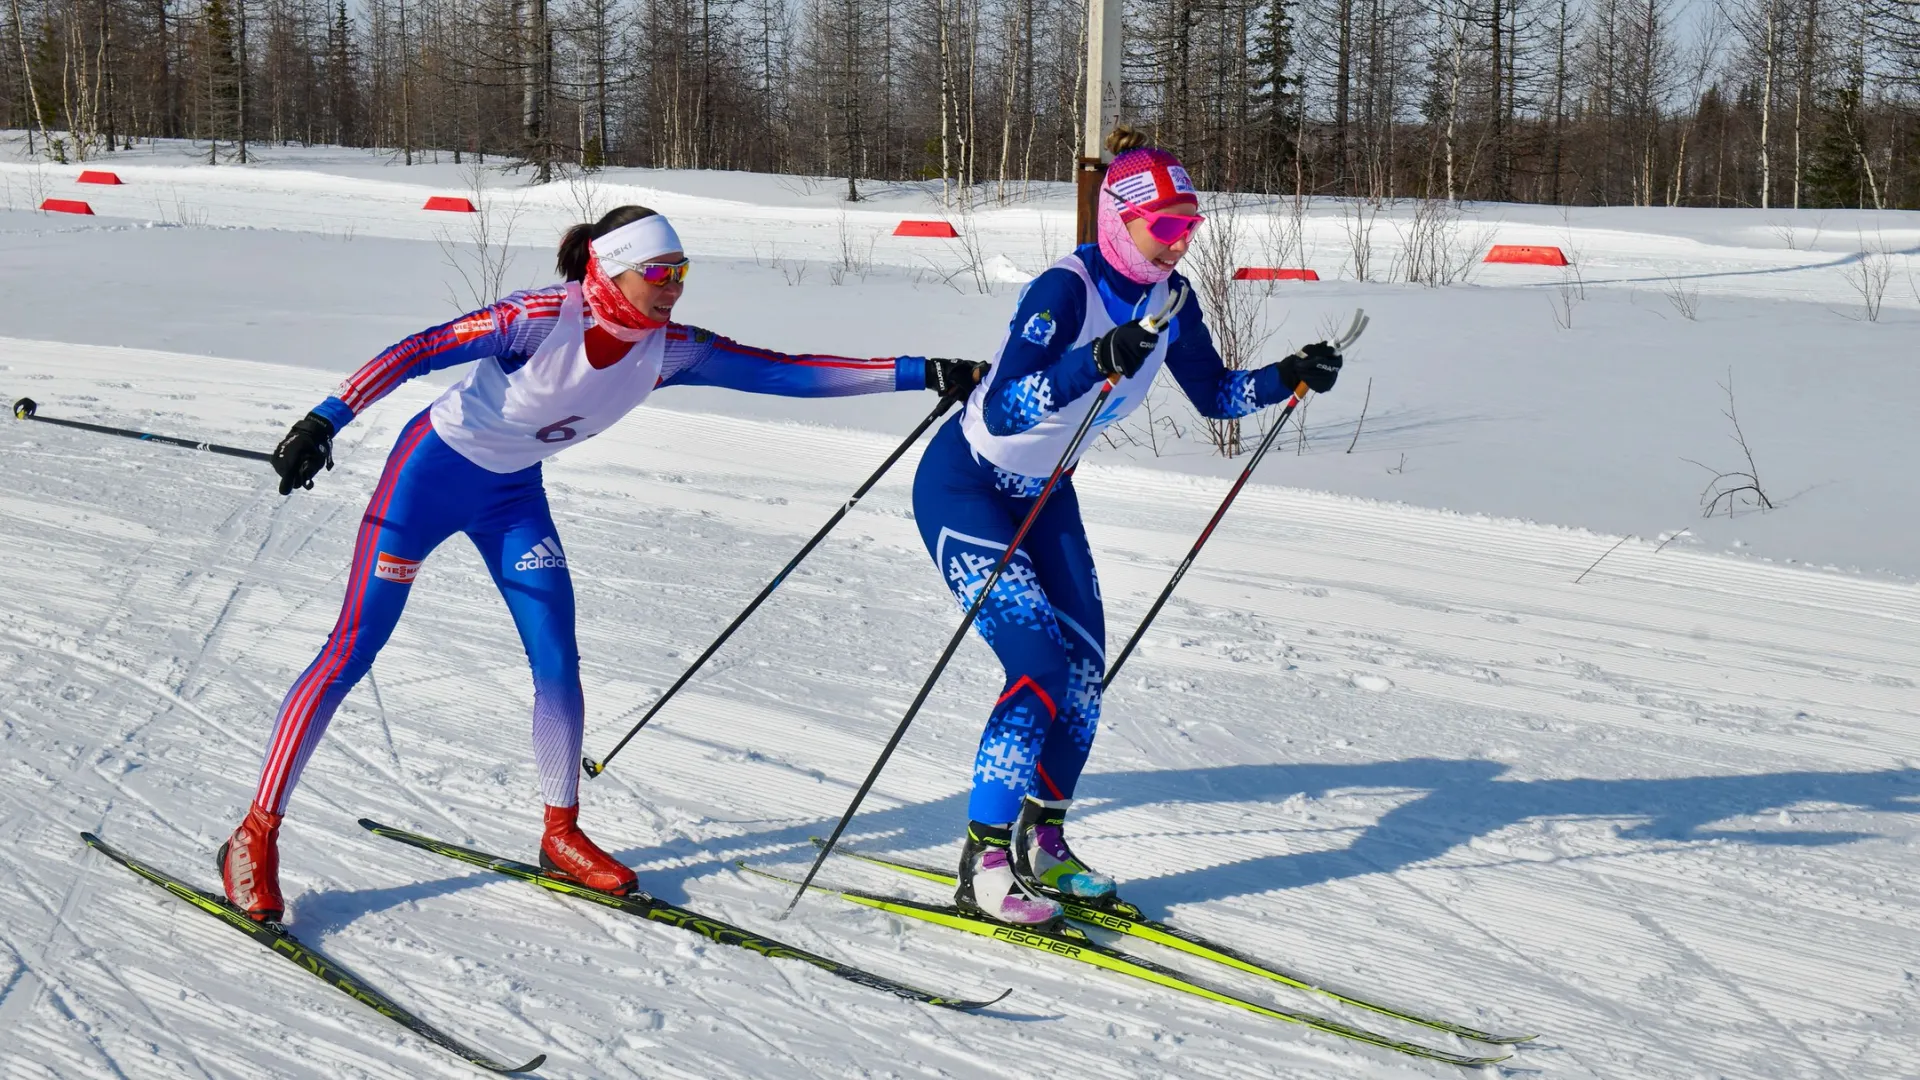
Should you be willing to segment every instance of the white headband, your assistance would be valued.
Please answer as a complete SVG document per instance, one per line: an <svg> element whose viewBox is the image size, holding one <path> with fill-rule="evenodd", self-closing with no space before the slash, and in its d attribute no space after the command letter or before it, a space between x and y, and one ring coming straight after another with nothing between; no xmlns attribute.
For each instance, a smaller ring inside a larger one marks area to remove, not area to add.
<svg viewBox="0 0 1920 1080"><path fill-rule="evenodd" d="M621 226L590 242L590 249L595 256L630 266L647 262L673 252L684 252L680 238L664 216L656 214ZM609 278L625 271L623 267L610 268Z"/></svg>

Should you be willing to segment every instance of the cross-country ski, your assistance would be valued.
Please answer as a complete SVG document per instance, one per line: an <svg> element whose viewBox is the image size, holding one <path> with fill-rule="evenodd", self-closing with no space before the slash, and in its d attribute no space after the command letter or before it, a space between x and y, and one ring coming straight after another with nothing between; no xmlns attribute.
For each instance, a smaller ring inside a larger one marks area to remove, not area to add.
<svg viewBox="0 0 1920 1080"><path fill-rule="evenodd" d="M518 1066L504 1063L468 1046L399 1005L383 993L349 973L312 946L304 943L275 923L254 920L221 897L202 891L115 849L93 834L82 832L83 843L190 905L241 931L269 950L359 1003L452 1054L490 1072L509 1074L526 1073L538 1068L546 1060L543 1053Z"/></svg>

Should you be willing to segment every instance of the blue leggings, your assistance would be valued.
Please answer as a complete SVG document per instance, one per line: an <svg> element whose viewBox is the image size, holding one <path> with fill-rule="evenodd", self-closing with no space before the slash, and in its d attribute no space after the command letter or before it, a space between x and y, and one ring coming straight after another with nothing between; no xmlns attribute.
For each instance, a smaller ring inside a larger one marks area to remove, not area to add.
<svg viewBox="0 0 1920 1080"><path fill-rule="evenodd" d="M584 712L575 629L575 601L570 576L547 503L538 465L510 474L494 474L472 463L439 439L424 411L404 427L361 522L342 610L324 648L294 684L279 711L254 800L270 812L282 813L303 769L342 699L369 669L396 626L418 569L429 553L457 531L473 540L510 610L532 668L534 687L533 739L543 798L549 805L572 806L576 801Z"/></svg>
<svg viewBox="0 0 1920 1080"><path fill-rule="evenodd" d="M974 765L969 814L974 821L996 825L1014 821L1025 795L1052 801L1071 798L1097 732L1104 667L1104 614L1095 570L1070 476L1061 480L982 608L975 627L1006 668L1006 681L984 730ZM920 463L913 491L914 512L926 546L962 609L971 604L1033 503L1037 482L1002 471L972 453L956 418L937 431Z"/></svg>

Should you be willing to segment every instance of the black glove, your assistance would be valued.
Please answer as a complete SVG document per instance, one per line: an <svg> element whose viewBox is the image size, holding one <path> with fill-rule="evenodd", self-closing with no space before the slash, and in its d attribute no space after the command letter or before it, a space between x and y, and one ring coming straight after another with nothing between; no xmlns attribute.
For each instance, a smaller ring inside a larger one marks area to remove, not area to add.
<svg viewBox="0 0 1920 1080"><path fill-rule="evenodd" d="M323 416L312 412L294 423L272 453L271 464L280 478L279 493L285 497L296 487L313 488L312 480L322 468L332 469L331 440L334 433L333 425Z"/></svg>
<svg viewBox="0 0 1920 1080"><path fill-rule="evenodd" d="M941 397L961 398L971 393L977 383L983 378L990 367L989 363L952 358L927 358L925 362L925 378L926 388L938 392Z"/></svg>
<svg viewBox="0 0 1920 1080"><path fill-rule="evenodd" d="M1158 342L1158 333L1145 328L1135 320L1117 326L1091 343L1093 360L1098 371L1105 377L1130 377L1139 371Z"/></svg>
<svg viewBox="0 0 1920 1080"><path fill-rule="evenodd" d="M1295 392L1302 382L1314 393L1326 393L1334 386L1344 361L1342 355L1328 342L1316 342L1306 346L1296 353L1283 359L1275 365L1283 387L1290 392Z"/></svg>

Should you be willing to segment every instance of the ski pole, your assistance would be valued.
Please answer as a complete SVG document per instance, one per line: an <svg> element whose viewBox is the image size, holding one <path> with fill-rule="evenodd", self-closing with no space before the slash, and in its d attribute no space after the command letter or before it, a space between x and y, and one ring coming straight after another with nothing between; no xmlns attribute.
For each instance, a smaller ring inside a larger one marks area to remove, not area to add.
<svg viewBox="0 0 1920 1080"><path fill-rule="evenodd" d="M943 396L935 407L795 555L763 588L706 649L651 706L633 727L599 760L583 756L582 765L587 776L592 779L601 774L626 744L639 732L715 653L877 483L930 426L960 399L952 396Z"/></svg>
<svg viewBox="0 0 1920 1080"><path fill-rule="evenodd" d="M872 787L965 636L1067 468L1119 379L1113 376L1103 384L1037 497L976 595L933 668L833 830L819 848L819 852L779 919L783 920L796 907ZM1158 334L1184 304L1188 294L1184 285L1159 314L1143 318L1141 323Z"/></svg>
<svg viewBox="0 0 1920 1080"><path fill-rule="evenodd" d="M1143 619L1109 667L1102 683L1103 692L1110 686L1117 674L1163 607L1272 444L1288 419L1309 389L1302 383L1294 388L1294 393L1186 555ZM1333 343L1336 350L1342 351L1353 344L1365 330L1369 321L1363 310L1357 310L1352 324L1347 332Z"/></svg>
<svg viewBox="0 0 1920 1080"><path fill-rule="evenodd" d="M37 403L31 399L22 397L13 404L12 411L16 418L98 433L125 437L251 460L271 462L271 455L263 452L109 426L37 415Z"/></svg>

